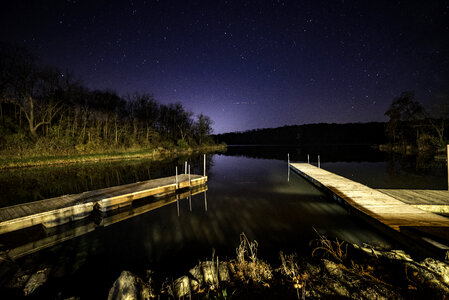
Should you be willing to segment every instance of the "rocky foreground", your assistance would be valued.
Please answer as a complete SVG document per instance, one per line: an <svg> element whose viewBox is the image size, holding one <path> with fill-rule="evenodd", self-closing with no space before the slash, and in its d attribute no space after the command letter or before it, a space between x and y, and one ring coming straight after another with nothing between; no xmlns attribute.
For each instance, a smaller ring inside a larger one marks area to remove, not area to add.
<svg viewBox="0 0 449 300"><path fill-rule="evenodd" d="M277 269L257 258L257 241L250 242L242 233L241 243L237 250L237 258L226 261L220 261L212 256L212 260L201 262L189 270L187 274L174 280L167 280L158 286L152 278L153 274L148 270L146 278L141 278L127 271L123 271L110 290L108 299L149 299L153 298L210 299L290 299L323 298L388 299L449 299L449 262L428 258L417 261L401 250L388 250L376 249L370 246L358 246L336 240L331 241L321 236L313 248L311 257L299 258L295 255L286 255L280 252L280 265Z"/></svg>

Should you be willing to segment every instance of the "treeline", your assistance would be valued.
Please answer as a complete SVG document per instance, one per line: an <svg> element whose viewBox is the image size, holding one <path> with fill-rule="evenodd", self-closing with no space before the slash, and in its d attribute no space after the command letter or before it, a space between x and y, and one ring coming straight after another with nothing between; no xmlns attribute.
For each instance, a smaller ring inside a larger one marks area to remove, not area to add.
<svg viewBox="0 0 449 300"><path fill-rule="evenodd" d="M387 139L385 135L385 123L375 122L369 123L326 124L328 123L286 126L275 128L258 129L241 132L235 132L216 135L213 138L218 142L225 142L230 145L325 145L368 145L385 143Z"/></svg>
<svg viewBox="0 0 449 300"><path fill-rule="evenodd" d="M425 152L429 153L444 152L449 140L448 130L449 122L449 99L444 99L439 103L434 103L433 111L429 112L416 100L413 92L408 91L402 93L399 97L394 98L389 108L384 114L390 119L386 123L380 122L336 124L322 123L318 124L296 125L273 128L258 129L241 132L236 132L214 135L215 142L224 142L230 145L285 145L294 146L299 145L303 146L326 145L379 145L383 149L398 152Z"/></svg>
<svg viewBox="0 0 449 300"><path fill-rule="evenodd" d="M70 74L51 67L46 67L39 65L36 58L26 49L3 44L0 47L0 152L12 154L29 154L38 151L44 154L56 154L89 153L120 150L176 147L187 148L213 143L210 136L213 122L208 116L201 114L195 117L192 112L186 110L181 103L167 104L158 103L152 95L135 93L122 97L109 90L90 90L84 86Z"/></svg>

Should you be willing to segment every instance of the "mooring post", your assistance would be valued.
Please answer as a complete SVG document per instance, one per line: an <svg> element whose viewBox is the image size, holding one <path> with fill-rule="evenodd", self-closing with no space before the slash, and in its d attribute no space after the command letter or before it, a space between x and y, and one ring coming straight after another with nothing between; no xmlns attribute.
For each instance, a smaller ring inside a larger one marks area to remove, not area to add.
<svg viewBox="0 0 449 300"><path fill-rule="evenodd" d="M307 154L307 159L309 165L310 163L310 158L309 154Z"/></svg>
<svg viewBox="0 0 449 300"><path fill-rule="evenodd" d="M203 169L204 173L203 171L204 176L206 176L206 154L204 154L204 171Z"/></svg>
<svg viewBox="0 0 449 300"><path fill-rule="evenodd" d="M448 177L448 191L449 189L449 144L447 144L447 161Z"/></svg>
<svg viewBox="0 0 449 300"><path fill-rule="evenodd" d="M191 187L191 177L190 164L188 166L188 175L189 183L189 187Z"/></svg>
<svg viewBox="0 0 449 300"><path fill-rule="evenodd" d="M205 210L207 213L207 202L206 191L204 191L204 196Z"/></svg>
<svg viewBox="0 0 449 300"><path fill-rule="evenodd" d="M318 168L320 168L320 155L318 155Z"/></svg>
<svg viewBox="0 0 449 300"><path fill-rule="evenodd" d="M290 157L288 152L288 180L287 180L289 183L290 171Z"/></svg>
<svg viewBox="0 0 449 300"><path fill-rule="evenodd" d="M187 174L187 161L185 161L185 174Z"/></svg>
<svg viewBox="0 0 449 300"><path fill-rule="evenodd" d="M290 165L290 157L288 152L288 165Z"/></svg>
<svg viewBox="0 0 449 300"><path fill-rule="evenodd" d="M178 168L176 165L176 189L178 189Z"/></svg>

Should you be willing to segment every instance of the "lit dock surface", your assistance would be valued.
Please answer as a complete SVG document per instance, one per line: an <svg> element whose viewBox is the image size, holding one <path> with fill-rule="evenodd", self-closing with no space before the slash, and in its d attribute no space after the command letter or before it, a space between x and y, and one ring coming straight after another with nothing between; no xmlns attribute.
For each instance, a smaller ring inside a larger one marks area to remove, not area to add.
<svg viewBox="0 0 449 300"><path fill-rule="evenodd" d="M207 176L181 174L177 178L173 176L96 190L85 192L80 194L66 195L54 198L16 205L8 207L0 208L0 235L9 232L41 224L46 227L51 227L87 217L96 209L105 212L130 205L134 200L154 195L175 193L179 189L181 189L203 185L207 182Z"/></svg>
<svg viewBox="0 0 449 300"><path fill-rule="evenodd" d="M436 213L449 214L449 191L445 190L431 190L397 189L380 189L378 190L397 199L405 203L413 206L420 209Z"/></svg>
<svg viewBox="0 0 449 300"><path fill-rule="evenodd" d="M401 227L428 227L449 228L449 218L444 217L418 208L412 205L397 199L391 194L401 195L398 191L390 193L373 189L361 184L309 164L301 163L291 163L290 167L309 180L316 185L327 189L336 197L338 197L357 210L366 215L397 231L401 231ZM406 193L402 193L402 197L406 197ZM409 201L414 197L409 195Z"/></svg>

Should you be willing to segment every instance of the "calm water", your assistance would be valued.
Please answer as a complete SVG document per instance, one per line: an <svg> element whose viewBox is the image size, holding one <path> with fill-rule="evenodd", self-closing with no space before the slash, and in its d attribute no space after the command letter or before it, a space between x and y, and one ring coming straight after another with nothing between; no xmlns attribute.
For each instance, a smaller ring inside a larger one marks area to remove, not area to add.
<svg viewBox="0 0 449 300"><path fill-rule="evenodd" d="M184 199L150 212L107 226L98 226L98 220L91 219L62 228L45 231L40 229L0 238L4 248L15 248L20 246L24 239L42 240L51 236L73 236L76 231L86 233L29 255L16 259L15 263L2 262L0 266L0 284L3 294L10 292L5 286L15 273L31 273L44 268L50 269L48 282L36 292L35 297L55 298L58 293L63 297L78 296L85 298L105 299L110 288L123 269L143 276L146 270L151 269L162 278L180 275L196 264L199 259L210 258L213 247L220 258L235 257L235 249L239 242L239 234L244 231L250 239L256 239L259 243L259 256L276 264L278 251L308 253L308 242L316 236L313 228L329 236L357 243L379 243L395 247L394 243L355 217L295 173L291 173L288 181L288 170L285 156L288 150L293 161L304 161L308 153L315 149L302 149L233 147L225 154L208 155L208 190L192 197L191 201ZM14 170L0 176L2 194L0 199L3 206L70 193L164 176L173 175L175 166L181 168L185 159L192 163L195 173L202 173L201 157L194 156L174 159L159 163L151 163L147 161L133 161L33 169ZM322 167L373 187L384 188L446 188L445 165L431 164L423 168L417 163L394 160L372 149L356 149L354 157L348 154L348 149L329 149L328 153L321 153ZM342 159L338 160L339 152Z"/></svg>

